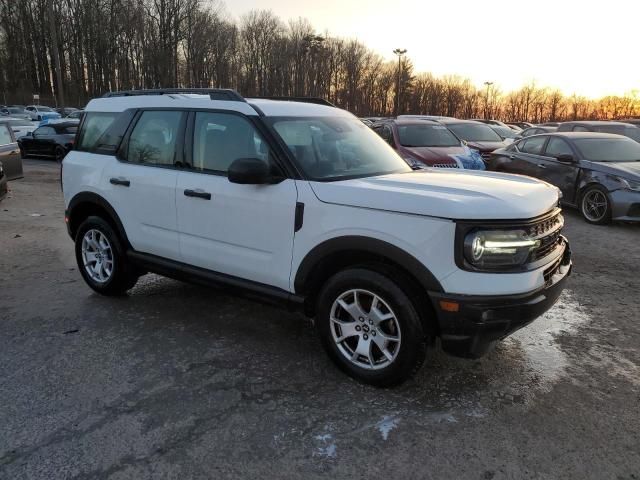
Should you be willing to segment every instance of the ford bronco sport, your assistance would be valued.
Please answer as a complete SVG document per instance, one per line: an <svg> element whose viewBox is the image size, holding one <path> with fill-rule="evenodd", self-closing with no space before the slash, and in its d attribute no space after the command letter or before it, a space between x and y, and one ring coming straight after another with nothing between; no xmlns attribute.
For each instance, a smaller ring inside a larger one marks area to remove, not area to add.
<svg viewBox="0 0 640 480"><path fill-rule="evenodd" d="M445 352L474 358L486 352L493 344L541 315L555 303L572 268L568 243L561 233L563 225L558 188L531 178L491 172L473 172L444 169L413 171L388 144L351 114L318 99L245 99L232 90L168 90L113 92L88 104L73 150L64 158L62 176L68 231L74 241L78 268L89 287L104 295L124 294L146 271L205 284L223 285L295 306L313 318L324 348L339 367L358 380L377 385L390 385L404 380L423 363L426 348L438 337Z"/></svg>

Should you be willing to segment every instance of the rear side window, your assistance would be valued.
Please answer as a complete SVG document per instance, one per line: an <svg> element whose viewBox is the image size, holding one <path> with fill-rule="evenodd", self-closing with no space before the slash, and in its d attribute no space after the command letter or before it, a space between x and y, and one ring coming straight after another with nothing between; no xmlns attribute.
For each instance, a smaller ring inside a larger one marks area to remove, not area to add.
<svg viewBox="0 0 640 480"><path fill-rule="evenodd" d="M4 145L9 144L13 142L9 128L5 125L0 125L0 145Z"/></svg>
<svg viewBox="0 0 640 480"><path fill-rule="evenodd" d="M546 136L534 136L536 137L531 137L526 140L518 145L519 148L522 152L536 155L541 153L545 142L547 138Z"/></svg>
<svg viewBox="0 0 640 480"><path fill-rule="evenodd" d="M181 111L145 111L141 115L130 136L126 158L129 162L154 165L167 166L174 166L175 159L177 138L179 133L183 115Z"/></svg>
<svg viewBox="0 0 640 480"><path fill-rule="evenodd" d="M576 132L589 132L589 129L583 126L577 125L573 127L573 131Z"/></svg>
<svg viewBox="0 0 640 480"><path fill-rule="evenodd" d="M547 145L546 150L546 155L550 157L557 157L560 155L573 155L573 152L570 146L563 139L556 137L551 137Z"/></svg>

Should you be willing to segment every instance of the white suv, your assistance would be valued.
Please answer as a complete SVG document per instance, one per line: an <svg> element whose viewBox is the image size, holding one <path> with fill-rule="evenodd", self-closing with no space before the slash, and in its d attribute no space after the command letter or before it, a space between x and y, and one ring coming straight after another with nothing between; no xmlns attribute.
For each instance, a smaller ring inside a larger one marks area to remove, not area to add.
<svg viewBox="0 0 640 480"><path fill-rule="evenodd" d="M473 358L483 354L496 342L539 316L554 304L571 269L570 249L563 235L558 188L532 178L495 173L429 169L415 172L379 137L354 116L317 99L245 99L232 90L153 90L112 93L88 103L73 150L64 158L62 175L68 230L74 241L79 270L90 287L105 295L124 294L146 271L207 284L224 285L300 308L314 320L325 350L345 372L369 384L388 385L402 381L422 364L426 347L439 337L444 351Z"/></svg>

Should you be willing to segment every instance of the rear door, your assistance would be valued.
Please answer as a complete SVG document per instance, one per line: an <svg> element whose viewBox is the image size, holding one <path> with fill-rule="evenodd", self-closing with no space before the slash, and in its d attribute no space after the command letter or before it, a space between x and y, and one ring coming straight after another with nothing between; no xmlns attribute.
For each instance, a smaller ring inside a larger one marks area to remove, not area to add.
<svg viewBox="0 0 640 480"><path fill-rule="evenodd" d="M0 124L0 162L3 166L3 168L8 180L23 177L22 162L18 147L10 127L6 124Z"/></svg>
<svg viewBox="0 0 640 480"><path fill-rule="evenodd" d="M138 113L133 122L133 127L125 138L118 152L118 159L114 155L105 166L101 181L102 193L119 215L131 244L136 251L155 255L175 260L180 260L176 215L175 192L177 177L177 170L182 158L182 146L186 113L175 110L146 110ZM91 124L82 127L91 130ZM90 124L92 119L88 118L85 124ZM96 117L97 123L101 119Z"/></svg>
<svg viewBox="0 0 640 480"><path fill-rule="evenodd" d="M188 264L240 278L288 290L292 256L297 195L295 180L286 179L276 184L262 185L247 185L230 183L227 177L228 168L234 160L242 158L257 158L270 164L273 171L278 171L274 154L261 132L246 116L229 112L193 112L186 142L188 154L188 167L179 173L176 191L177 214L182 258Z"/></svg>

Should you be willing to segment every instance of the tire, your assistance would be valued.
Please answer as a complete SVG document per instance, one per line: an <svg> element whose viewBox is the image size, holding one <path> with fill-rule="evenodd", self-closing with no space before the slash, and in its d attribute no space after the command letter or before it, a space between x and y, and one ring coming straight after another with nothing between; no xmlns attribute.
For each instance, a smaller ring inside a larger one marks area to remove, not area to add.
<svg viewBox="0 0 640 480"><path fill-rule="evenodd" d="M127 261L122 240L110 225L102 217L90 216L80 225L75 238L75 251L78 267L83 278L89 287L100 294L110 296L122 295L136 284L139 275L136 271ZM89 262L85 268L85 255ZM97 257L101 260L99 268Z"/></svg>
<svg viewBox="0 0 640 480"><path fill-rule="evenodd" d="M59 164L63 160L67 153L67 152L62 146L58 145L59 146L56 146L54 150L54 155L55 159Z"/></svg>
<svg viewBox="0 0 640 480"><path fill-rule="evenodd" d="M361 382L381 387L387 387L401 383L417 371L425 360L426 343L421 321L416 308L406 293L389 277L367 268L351 268L337 273L326 282L318 297L316 325L322 345L330 357L341 370ZM372 308L376 297L376 310Z"/></svg>
<svg viewBox="0 0 640 480"><path fill-rule="evenodd" d="M19 144L19 149L21 157L21 159L23 159L27 158L27 153L24 148L20 145Z"/></svg>
<svg viewBox="0 0 640 480"><path fill-rule="evenodd" d="M599 225L605 225L611 223L612 215L611 201L606 189L598 185L594 185L585 189L580 198L579 208L584 219L589 223Z"/></svg>

